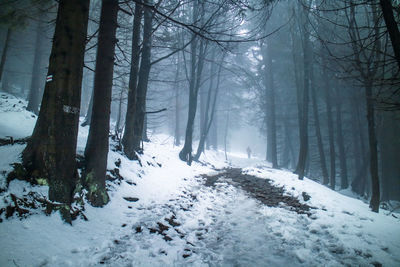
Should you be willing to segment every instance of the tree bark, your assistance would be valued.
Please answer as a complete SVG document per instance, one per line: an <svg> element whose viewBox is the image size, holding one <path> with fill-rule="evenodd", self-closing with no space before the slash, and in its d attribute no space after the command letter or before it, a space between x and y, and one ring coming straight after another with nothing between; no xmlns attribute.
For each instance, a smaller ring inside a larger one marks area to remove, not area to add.
<svg viewBox="0 0 400 267"><path fill-rule="evenodd" d="M309 104L310 70L310 64L312 64L310 57L310 45L309 34L306 24L303 35L304 40L303 43L303 62L304 74L303 78L304 84L303 88L302 105L302 113L299 130L300 142L300 148L299 153L298 162L295 173L298 174L298 179L302 180L304 178L304 174L305 170L308 151L308 108Z"/></svg>
<svg viewBox="0 0 400 267"><path fill-rule="evenodd" d="M7 30L6 38L2 54L0 64L0 85L3 80L4 66L6 61L8 49L10 41L11 33L12 31L9 26Z"/></svg>
<svg viewBox="0 0 400 267"><path fill-rule="evenodd" d="M35 178L46 178L49 185L49 200L68 204L72 203L72 195L77 179L76 162L75 158L78 129L83 64L88 17L89 0L60 0L59 4L55 31L49 64L48 77L52 76L52 80L46 83L44 94L38 119L31 138L22 154L23 164L29 174ZM70 217L69 213L63 215L66 220Z"/></svg>
<svg viewBox="0 0 400 267"><path fill-rule="evenodd" d="M367 82L365 85L366 111L367 110L368 134L368 138L370 150L370 170L371 176L372 194L370 202L370 207L373 212L379 212L380 196L380 188L378 170L378 160L377 141L375 129L374 105L372 95L372 86L371 82Z"/></svg>
<svg viewBox="0 0 400 267"><path fill-rule="evenodd" d="M126 156L131 160L136 158L133 142L134 121L136 100L137 90L137 83L139 67L140 51L140 40L141 24L143 12L142 4L136 3L135 8L133 27L132 44L132 48L131 65L129 81L128 99L126 116L125 121L125 129L124 134L122 139L123 149Z"/></svg>
<svg viewBox="0 0 400 267"><path fill-rule="evenodd" d="M42 60L43 52L42 54L43 38L43 23L40 19L37 23L36 37L35 44L35 50L33 66L32 73L31 86L29 94L29 100L27 110L32 112L37 115L38 113L39 105L43 92L41 88L42 82L41 84L41 79L44 79L41 74L42 74ZM43 15L43 12L40 13Z"/></svg>
<svg viewBox="0 0 400 267"><path fill-rule="evenodd" d="M105 185L107 165L107 159L109 147L109 126L111 107L112 86L113 82L114 56L116 37L118 7L118 0L103 0L102 3L96 60L96 64L94 81L93 108L88 138L85 150L85 168L82 178L83 184L88 192L86 196L88 200L92 205L97 207L105 205L109 200Z"/></svg>
<svg viewBox="0 0 400 267"><path fill-rule="evenodd" d="M383 15L387 29L388 30L391 42L397 62L399 70L400 70L400 32L398 26L398 24L395 19L393 12L393 7L391 3L391 0L380 0L381 10L382 8Z"/></svg>

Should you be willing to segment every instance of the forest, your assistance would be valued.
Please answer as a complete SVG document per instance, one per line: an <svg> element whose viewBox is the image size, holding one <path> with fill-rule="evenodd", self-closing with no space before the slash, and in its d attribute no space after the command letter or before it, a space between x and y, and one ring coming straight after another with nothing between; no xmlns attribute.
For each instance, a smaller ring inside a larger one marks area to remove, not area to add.
<svg viewBox="0 0 400 267"><path fill-rule="evenodd" d="M0 0L0 237L5 241L0 247L0 266L95 266L102 264L113 266L207 265L216 266L265 266L292 265L296 266L351 265L398 266L400 257L400 2L395 0L5 0ZM76 238L76 248L66 244L57 251L53 246L59 237L67 244L70 236ZM42 229L49 225L48 239L43 239ZM31 248L31 256L26 256L23 251ZM71 254L61 256L61 248ZM47 242L40 250L37 245Z"/></svg>

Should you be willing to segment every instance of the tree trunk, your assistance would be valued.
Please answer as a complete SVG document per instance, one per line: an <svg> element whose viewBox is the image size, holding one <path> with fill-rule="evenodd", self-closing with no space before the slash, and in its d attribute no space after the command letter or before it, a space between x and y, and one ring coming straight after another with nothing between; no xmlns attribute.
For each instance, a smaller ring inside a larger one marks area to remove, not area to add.
<svg viewBox="0 0 400 267"><path fill-rule="evenodd" d="M335 190L336 182L336 156L334 138L334 130L332 110L331 87L330 88L329 78L327 73L327 69L326 64L327 64L324 52L322 52L323 58L323 79L325 83L324 85L325 91L325 98L327 115L329 144L330 172L330 186L332 190Z"/></svg>
<svg viewBox="0 0 400 267"><path fill-rule="evenodd" d="M152 32L152 19L153 15L151 9L147 7L144 7L144 17L143 40L142 54L139 72L137 90L136 101L134 109L133 126L133 131L132 148L134 152L142 153L141 143L143 139L144 123L145 118L146 114L146 100L148 85L148 80L151 66L150 62L151 56L151 48L152 42L151 38ZM148 0L144 3L149 4Z"/></svg>
<svg viewBox="0 0 400 267"><path fill-rule="evenodd" d="M315 129L317 138L318 149L319 153L320 162L322 173L323 179L323 183L324 185L328 184L329 180L327 168L326 163L324 148L322 140L322 138L320 126L319 113L317 101L316 96L314 79L313 70L312 68L310 72L311 78L311 93L313 112L315 125Z"/></svg>
<svg viewBox="0 0 400 267"><path fill-rule="evenodd" d="M400 32L398 27L398 23L396 21L393 13L393 9L394 9L391 3L391 0L380 0L380 4L382 9L383 15L385 22L390 38L391 42L397 62L399 70L400 70Z"/></svg>
<svg viewBox="0 0 400 267"><path fill-rule="evenodd" d="M358 125L357 126L357 131L359 134L357 138L359 143L361 154L355 155L357 156L361 155L361 162L360 166L357 170L357 174L351 184L352 190L361 196L364 196L368 174L367 171L369 167L369 153L366 148L364 140L364 131L361 120L360 116L360 112L358 104L358 99L354 99L356 103L357 101L357 105L353 105L354 109L353 112L355 116L354 124Z"/></svg>
<svg viewBox="0 0 400 267"><path fill-rule="evenodd" d="M228 160L227 151L227 141L228 137L229 121L229 116L230 110L229 112L230 106L228 101L228 108L226 114L226 121L224 135L224 147L225 159Z"/></svg>
<svg viewBox="0 0 400 267"><path fill-rule="evenodd" d="M218 149L218 124L219 126L218 117L218 113L217 113L213 116L215 117L211 125L209 139L208 137L208 141L207 141L212 148L212 149L217 151Z"/></svg>
<svg viewBox="0 0 400 267"><path fill-rule="evenodd" d="M122 118L122 110L123 98L123 94L124 90L122 89L121 89L119 97L118 110L117 119L115 129L115 133L118 137L122 130L121 124Z"/></svg>
<svg viewBox="0 0 400 267"><path fill-rule="evenodd" d="M368 133L368 137L370 152L370 170L371 176L372 194L370 202L370 208L375 212L379 212L380 196L380 190L378 170L378 159L377 142L375 130L374 105L372 95L372 86L371 82L367 82L365 85L366 111L367 110Z"/></svg>
<svg viewBox="0 0 400 267"><path fill-rule="evenodd" d="M2 83L3 79L4 66L6 61L8 49L10 41L11 33L12 31L9 26L7 30L6 38L2 54L0 64L0 84Z"/></svg>
<svg viewBox="0 0 400 267"><path fill-rule="evenodd" d="M93 106L94 90L93 88L90 99L89 104L85 118L82 124L80 125L83 127L89 125L90 125L91 121Z"/></svg>
<svg viewBox="0 0 400 267"><path fill-rule="evenodd" d="M37 23L36 37L35 44L35 50L33 66L32 73L31 86L29 94L29 100L27 110L33 112L34 114L38 114L39 105L43 92L41 89L41 79L44 79L41 74L42 74L42 56L43 37L42 35L44 30L43 27L43 23L40 19Z"/></svg>
<svg viewBox="0 0 400 267"><path fill-rule="evenodd" d="M301 181L304 177L305 170L308 151L308 116L309 94L310 64L312 64L310 57L310 45L309 34L308 30L305 25L304 34L303 49L303 55L304 61L303 59L304 75L303 77L304 81L303 91L302 108L302 112L301 121L299 126L300 146L298 161L295 173L298 174L298 177Z"/></svg>
<svg viewBox="0 0 400 267"><path fill-rule="evenodd" d="M88 191L86 198L92 205L97 207L105 205L109 200L105 185L107 165L107 159L109 147L109 126L111 107L112 86L113 82L114 55L116 39L116 35L118 6L118 0L103 0L102 3L96 60L96 65L94 81L93 108L88 138L85 150L85 169L82 178L83 184Z"/></svg>
<svg viewBox="0 0 400 267"><path fill-rule="evenodd" d="M361 153L361 148L360 144L361 140L359 140L358 133L358 132L362 130L358 128L357 119L356 115L358 111L358 102L356 96L352 96L351 101L351 127L352 141L353 163L353 177L356 177L358 172L361 167L361 159L360 155L364 155L362 154Z"/></svg>
<svg viewBox="0 0 400 267"><path fill-rule="evenodd" d="M131 160L136 158L133 142L134 121L136 100L137 90L137 81L139 68L140 50L140 41L141 23L143 12L142 4L136 3L135 8L133 27L132 46L131 66L130 73L129 82L128 99L126 116L125 123L125 128L124 135L122 139L123 149L126 156Z"/></svg>
<svg viewBox="0 0 400 267"><path fill-rule="evenodd" d="M193 36L192 41L190 45L191 54L191 67L189 81L189 101L188 118L186 127L185 138L185 142L183 147L179 154L179 158L183 161L186 161L190 166L193 160L192 155L192 143L194 122L196 114L198 93L200 86L202 71L204 62L205 50L205 45L203 40L199 40L197 36ZM194 4L192 16L192 21L195 22L198 20L199 3L195 0ZM198 44L200 44L199 50L198 48ZM195 59L198 57L198 60Z"/></svg>
<svg viewBox="0 0 400 267"><path fill-rule="evenodd" d="M336 105L336 126L337 134L336 132L337 143L339 150L339 156L341 183L341 189L346 189L348 186L347 165L346 159L344 142L343 138L342 123L342 111L341 104L343 100L340 93L339 88L337 88Z"/></svg>
<svg viewBox="0 0 400 267"><path fill-rule="evenodd" d="M48 77L53 77L46 84L38 119L31 138L22 154L23 164L29 174L35 178L46 178L49 185L49 200L70 204L77 179L76 162L75 158L79 118L79 111L85 43L87 31L89 0L59 0L55 31L49 64ZM69 213L63 213L66 220L70 219Z"/></svg>
<svg viewBox="0 0 400 267"><path fill-rule="evenodd" d="M200 41L200 51L198 56L199 58L196 65L197 47L197 40L193 40L191 47L191 71L189 95L189 105L187 127L186 125L185 141L183 149L180 151L179 156L182 161L186 161L190 166L193 159L192 156L192 143L194 122L196 114L197 106L197 101L198 93L200 85L201 76L204 60L204 46L203 41Z"/></svg>
<svg viewBox="0 0 400 267"><path fill-rule="evenodd" d="M180 103L178 79L179 79L179 70L180 64L179 55L178 53L178 58L177 62L175 80L174 84L175 102L175 133L174 135L175 139L174 143L176 146L180 146L180 138L181 140L180 131Z"/></svg>
<svg viewBox="0 0 400 267"><path fill-rule="evenodd" d="M278 168L277 151L276 128L275 100L275 92L273 75L272 56L272 47L271 42L268 42L264 48L264 52L263 59L265 67L265 77L266 103L267 132L267 160L271 161L273 168Z"/></svg>
<svg viewBox="0 0 400 267"><path fill-rule="evenodd" d="M197 151L194 160L198 161L201 154L204 150L205 143L214 118L217 100L220 82L221 73L223 64L224 56L225 58L225 52L222 56L217 75L217 82L215 87L213 90L213 79L211 79L207 97L207 101L206 103L204 120L203 131L201 134L199 143ZM212 101L213 101L211 104L211 98L213 92L214 94ZM213 66L211 68L211 72L213 73L212 68L213 70ZM212 65L216 65L213 61ZM209 115L210 108L211 106L211 111Z"/></svg>

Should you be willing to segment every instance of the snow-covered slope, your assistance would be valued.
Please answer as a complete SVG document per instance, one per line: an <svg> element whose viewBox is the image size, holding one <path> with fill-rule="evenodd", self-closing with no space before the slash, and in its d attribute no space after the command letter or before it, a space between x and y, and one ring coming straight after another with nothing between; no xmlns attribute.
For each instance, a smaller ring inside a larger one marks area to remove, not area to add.
<svg viewBox="0 0 400 267"><path fill-rule="evenodd" d="M271 169L268 164L260 159L248 159L243 155L229 155L230 163L243 169L244 173L262 178L268 178L276 185L285 187L286 194L299 197L300 201L313 207L309 216L291 211L283 204L278 207L268 207L252 197L239 187L232 184L228 176L219 180L212 186L207 186L201 174L212 175L230 164L224 160L224 153L207 151L202 163L194 163L190 167L178 159L179 148L173 146L173 138L165 135L153 135L151 143L145 143L145 153L140 159L140 163L129 160L119 153L110 149L108 169L114 170L120 162L119 171L124 180L108 182L111 202L103 208L94 208L87 204L84 213L88 220L76 219L71 226L62 222L58 213L45 216L41 211L35 211L23 220L16 216L6 219L3 213L0 217L4 220L0 225L0 266L189 266L306 266L369 265L400 266L400 221L384 211L378 214L372 213L364 202L342 195L308 179L300 182L291 172ZM2 135L24 137L30 134L35 121L31 114L23 110L24 102L5 94L0 95L0 129L8 129ZM47 186L33 186L21 181L12 181L7 191L0 194L0 209L10 204L10 192L21 198L33 190L46 198ZM0 182L5 185L5 173L10 170L9 164L17 161L24 145L0 146ZM87 126L79 130L78 153L83 153L88 130ZM304 191L312 198L305 203L302 196ZM3 103L6 95L10 102Z"/></svg>

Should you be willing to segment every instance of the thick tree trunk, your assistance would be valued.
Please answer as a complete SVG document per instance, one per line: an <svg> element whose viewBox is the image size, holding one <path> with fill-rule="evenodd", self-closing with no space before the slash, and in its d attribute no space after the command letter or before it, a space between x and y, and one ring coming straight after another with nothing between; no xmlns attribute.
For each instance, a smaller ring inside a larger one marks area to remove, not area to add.
<svg viewBox="0 0 400 267"><path fill-rule="evenodd" d="M143 39L143 43L142 54L139 73L138 80L137 90L136 101L134 109L133 128L133 133L132 146L132 150L138 153L142 153L141 143L143 139L144 124L145 120L146 112L146 99L148 86L148 82L151 65L150 61L151 59L151 48L152 42L151 38L152 32L152 19L153 15L151 9L147 7L144 7L144 18ZM145 1L145 3L149 4L149 1Z"/></svg>
<svg viewBox="0 0 400 267"><path fill-rule="evenodd" d="M131 67L130 71L129 84L128 99L126 116L125 121L125 129L124 134L122 139L123 149L126 156L131 160L136 158L133 142L134 121L137 90L137 81L139 68L140 50L140 41L141 23L143 12L142 4L136 3L135 8L133 27L132 46Z"/></svg>
<svg viewBox="0 0 400 267"><path fill-rule="evenodd" d="M43 23L40 19L37 23L36 37L35 44L35 50L33 66L32 73L31 86L29 94L29 100L27 110L33 112L34 114L38 114L39 105L43 92L41 88L41 80L45 78L42 76L42 59L43 55L42 51L43 41Z"/></svg>
<svg viewBox="0 0 400 267"><path fill-rule="evenodd" d="M336 104L336 128L337 132L336 135L337 139L337 143L339 150L340 175L341 179L341 189L344 189L348 187L347 163L347 159L345 154L345 150L343 134L342 125L342 111L341 104L343 100L340 93L339 88L337 89Z"/></svg>
<svg viewBox="0 0 400 267"><path fill-rule="evenodd" d="M372 194L370 202L370 208L375 212L379 212L380 196L380 188L378 170L378 160L377 141L375 129L374 105L372 95L372 86L371 82L367 82L365 85L366 111L367 110L368 133L368 137L370 152L370 170L371 176Z"/></svg>
<svg viewBox="0 0 400 267"><path fill-rule="evenodd" d="M11 34L12 30L11 31L10 26L7 30L7 32L4 46L1 58L0 65L0 85L3 81L4 66L6 61L8 49L10 41Z"/></svg>
<svg viewBox="0 0 400 267"><path fill-rule="evenodd" d="M59 4L55 31L49 65L48 76L49 80L46 84L39 116L31 138L22 155L23 165L31 176L35 178L46 178L49 185L49 196L50 200L68 204L72 203L72 195L77 179L76 162L75 158L79 118L79 111L85 43L87 31L89 0L60 0ZM69 214L64 214L65 219L71 218Z"/></svg>
<svg viewBox="0 0 400 267"><path fill-rule="evenodd" d="M82 179L84 187L88 190L87 198L93 206L103 206L110 200L106 191L105 184L107 165L107 159L109 147L109 126L111 107L112 86L113 82L114 55L116 39L116 35L118 6L118 0L103 0L102 4L98 40L98 44L94 82L93 109L88 138L85 150L85 169Z"/></svg>
<svg viewBox="0 0 400 267"><path fill-rule="evenodd" d="M380 4L382 9L383 15L387 29L389 33L390 38L399 69L400 71L400 32L398 26L398 24L395 19L393 12L393 7L391 3L391 0L380 0Z"/></svg>

